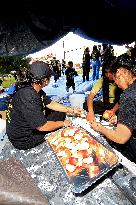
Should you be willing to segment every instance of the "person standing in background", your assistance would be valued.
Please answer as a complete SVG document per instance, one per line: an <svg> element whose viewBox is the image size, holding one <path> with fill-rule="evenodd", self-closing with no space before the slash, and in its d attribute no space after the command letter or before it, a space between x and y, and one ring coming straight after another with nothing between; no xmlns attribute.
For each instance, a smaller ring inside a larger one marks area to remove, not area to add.
<svg viewBox="0 0 136 205"><path fill-rule="evenodd" d="M73 67L73 63L74 62L70 61L68 62L68 66L65 72L66 78L66 91L69 92L69 88L72 87L74 93L75 90L75 87L74 76L77 76L78 75L74 68Z"/></svg>
<svg viewBox="0 0 136 205"><path fill-rule="evenodd" d="M54 78L55 84L59 78L60 73L58 72L60 72L59 69L59 63L57 59L55 58L57 57L53 57L53 59L51 61L51 65L53 69L54 73Z"/></svg>
<svg viewBox="0 0 136 205"><path fill-rule="evenodd" d="M109 57L114 56L114 50L113 46L109 44L110 45L106 44L102 44L103 49L102 50L101 56L102 64L106 62L108 58L111 58Z"/></svg>
<svg viewBox="0 0 136 205"><path fill-rule="evenodd" d="M65 74L66 66L66 62L63 58L62 61L62 63L61 68L63 76Z"/></svg>
<svg viewBox="0 0 136 205"><path fill-rule="evenodd" d="M86 81L84 80L89 81L89 77L90 67L90 51L89 47L86 47L84 51L83 58L83 66L82 64L83 70L83 82L84 82Z"/></svg>
<svg viewBox="0 0 136 205"><path fill-rule="evenodd" d="M91 54L92 65L93 73L93 81L100 79L99 78L99 71L101 63L100 64L100 59L101 55L99 50L98 49L96 45L94 45L93 48L93 50Z"/></svg>

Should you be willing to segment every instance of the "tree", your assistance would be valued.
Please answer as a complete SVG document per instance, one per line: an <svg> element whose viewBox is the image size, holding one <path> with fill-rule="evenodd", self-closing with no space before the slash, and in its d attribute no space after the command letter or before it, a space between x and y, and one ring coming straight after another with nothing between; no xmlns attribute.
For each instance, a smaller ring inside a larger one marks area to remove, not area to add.
<svg viewBox="0 0 136 205"><path fill-rule="evenodd" d="M31 58L28 58L24 56L4 56L0 57L0 74L9 74L10 72L14 70L17 71L22 71L26 70L25 71L29 68L29 64L31 60Z"/></svg>

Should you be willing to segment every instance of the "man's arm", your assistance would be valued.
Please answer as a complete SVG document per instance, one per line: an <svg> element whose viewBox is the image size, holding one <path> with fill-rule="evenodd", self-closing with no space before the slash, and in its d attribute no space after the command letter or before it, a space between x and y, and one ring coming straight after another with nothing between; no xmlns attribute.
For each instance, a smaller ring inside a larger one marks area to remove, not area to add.
<svg viewBox="0 0 136 205"><path fill-rule="evenodd" d="M118 110L120 106L118 102L117 102L111 110L112 110L114 114L115 114L117 110Z"/></svg>
<svg viewBox="0 0 136 205"><path fill-rule="evenodd" d="M73 115L81 116L82 113L84 113L84 110L82 109L70 107L66 106L54 101L51 101L51 103L45 106L48 107L50 109L55 110L53 111L65 112L66 113L75 116Z"/></svg>
<svg viewBox="0 0 136 205"><path fill-rule="evenodd" d="M46 123L36 128L37 130L42 131L53 131L54 130L62 127L65 126L65 121L47 121Z"/></svg>
<svg viewBox="0 0 136 205"><path fill-rule="evenodd" d="M57 102L53 101L51 101L51 103L47 105L46 106L46 107L55 111L63 112L72 114L74 111L75 110L71 107L68 107L61 104Z"/></svg>
<svg viewBox="0 0 136 205"><path fill-rule="evenodd" d="M115 130L112 130L107 128L103 126L99 123L93 122L92 120L91 125L91 127L96 131L101 133L102 134L110 140L114 141L115 143L124 144L131 138L132 132L133 130L126 126L127 125L121 124L117 124L117 126Z"/></svg>
<svg viewBox="0 0 136 205"><path fill-rule="evenodd" d="M93 119L95 119L95 115L93 109L93 100L95 96L95 93L94 95L91 91L89 95L88 94L87 103L88 109L87 120L89 120L89 121Z"/></svg>
<svg viewBox="0 0 136 205"><path fill-rule="evenodd" d="M56 111L68 113L72 115L79 115L79 116L81 115L83 110L76 108L68 107L54 101L50 101L52 102L45 106L48 107L48 108ZM56 129L60 128L64 126L70 126L72 122L69 120L64 119L66 120L62 121L48 121L44 124L38 127L37 126L37 130L42 131L52 131Z"/></svg>
<svg viewBox="0 0 136 205"><path fill-rule="evenodd" d="M103 79L101 76L101 79L100 77L92 88L90 94L88 96L87 101L88 111L89 111L87 116L87 120L89 120L89 121L93 119L95 119L95 117L93 109L93 101L95 96L100 90L102 87Z"/></svg>

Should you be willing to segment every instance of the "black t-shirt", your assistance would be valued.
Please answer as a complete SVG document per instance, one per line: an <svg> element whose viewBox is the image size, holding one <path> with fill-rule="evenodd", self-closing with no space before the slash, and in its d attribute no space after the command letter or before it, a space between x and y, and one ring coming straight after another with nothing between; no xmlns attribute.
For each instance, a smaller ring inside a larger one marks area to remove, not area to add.
<svg viewBox="0 0 136 205"><path fill-rule="evenodd" d="M30 86L19 89L13 97L8 109L7 116L7 123L6 128L7 134L9 139L15 148L20 149L28 149L36 146L44 141L45 132L41 132L36 129L37 127L42 125L47 122L45 115L46 109L45 105L49 104L51 101L42 90L38 93Z"/></svg>
<svg viewBox="0 0 136 205"><path fill-rule="evenodd" d="M120 100L120 107L118 115L118 123L124 124L126 126L132 129L133 131L131 139L127 142L125 146L126 146L126 150L130 156L130 160L131 159L136 162L136 81L134 81L134 83L129 86L121 95Z"/></svg>
<svg viewBox="0 0 136 205"><path fill-rule="evenodd" d="M99 60L99 58L101 55L99 50L95 51L92 51L91 58L93 61Z"/></svg>
<svg viewBox="0 0 136 205"><path fill-rule="evenodd" d="M83 67L85 68L89 68L90 70L90 53L89 52L85 52L83 55Z"/></svg>
<svg viewBox="0 0 136 205"><path fill-rule="evenodd" d="M74 80L74 76L77 76L77 73L75 69L73 68L68 67L65 72L67 82L68 81Z"/></svg>

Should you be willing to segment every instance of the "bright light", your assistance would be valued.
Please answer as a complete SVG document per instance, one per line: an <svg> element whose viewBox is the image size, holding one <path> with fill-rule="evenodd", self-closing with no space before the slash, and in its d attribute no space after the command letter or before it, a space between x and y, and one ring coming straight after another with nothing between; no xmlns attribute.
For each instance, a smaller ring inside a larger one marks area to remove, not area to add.
<svg viewBox="0 0 136 205"><path fill-rule="evenodd" d="M95 42L91 40L88 40L77 35L72 32L70 32L54 44L51 46L38 52L31 54L27 57L30 57L34 59L38 59L52 53L57 59L61 61L64 57L64 50L65 52L65 59L67 63L70 60L72 60L74 64L78 63L82 63L82 60L84 49L87 47L91 48L90 49L91 52L93 48L93 45L101 45L103 44L99 42ZM114 50L114 54L117 56L122 54L126 52L127 50L127 49L124 44L123 46L113 45Z"/></svg>

